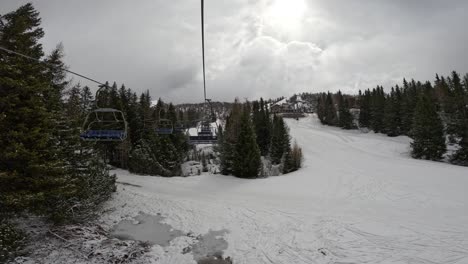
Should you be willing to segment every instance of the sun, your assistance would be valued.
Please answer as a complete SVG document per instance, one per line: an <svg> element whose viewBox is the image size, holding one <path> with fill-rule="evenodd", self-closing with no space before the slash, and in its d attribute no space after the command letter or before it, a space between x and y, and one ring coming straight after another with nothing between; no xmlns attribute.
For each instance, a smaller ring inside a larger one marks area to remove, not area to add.
<svg viewBox="0 0 468 264"><path fill-rule="evenodd" d="M284 31L293 31L297 30L301 25L301 23L307 9L307 5L305 0L274 0L271 5L267 8L265 16L266 22L270 24L276 28L280 29Z"/></svg>

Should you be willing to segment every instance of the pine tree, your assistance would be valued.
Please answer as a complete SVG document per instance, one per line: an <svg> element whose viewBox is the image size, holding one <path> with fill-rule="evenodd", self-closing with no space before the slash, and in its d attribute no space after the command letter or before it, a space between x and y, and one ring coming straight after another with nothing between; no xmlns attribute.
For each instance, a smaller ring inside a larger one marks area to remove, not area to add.
<svg viewBox="0 0 468 264"><path fill-rule="evenodd" d="M71 123L73 127L80 128L83 122L85 115L86 110L82 109L82 100L81 95L82 91L80 84L76 84L65 92L68 98L64 104L64 108L63 109L65 116L68 116L72 123Z"/></svg>
<svg viewBox="0 0 468 264"><path fill-rule="evenodd" d="M202 161L203 172L208 172L208 169L206 157L204 153L202 155L201 163Z"/></svg>
<svg viewBox="0 0 468 264"><path fill-rule="evenodd" d="M270 157L273 164L280 164L282 156L283 156L283 146L282 148L283 143L280 141L282 140L281 133L279 127L279 118L276 114L273 117L273 122L272 135L270 147Z"/></svg>
<svg viewBox="0 0 468 264"><path fill-rule="evenodd" d="M328 92L326 97L325 106L325 113L324 124L326 124L332 126L336 126L338 125L338 121L337 112L334 103L332 95L330 92Z"/></svg>
<svg viewBox="0 0 468 264"><path fill-rule="evenodd" d="M348 100L344 98L340 90L337 95L338 96L339 116L338 114L339 120L339 127L346 129L351 129L354 127L352 114L350 113Z"/></svg>
<svg viewBox="0 0 468 264"><path fill-rule="evenodd" d="M271 142L270 157L273 164L280 164L284 156L284 154L288 152L290 148L290 138L289 134L288 129L282 117L275 115L273 119L272 141Z"/></svg>
<svg viewBox="0 0 468 264"><path fill-rule="evenodd" d="M443 125L437 114L435 105L427 94L423 93L420 97L415 110L411 134L413 135L413 142L411 143L412 151L412 155L414 158L431 160L440 160L446 151L444 131Z"/></svg>
<svg viewBox="0 0 468 264"><path fill-rule="evenodd" d="M262 156L266 156L268 154L270 141L271 141L271 127L269 114L265 107L263 99L261 97L260 102L256 101L252 102L253 121L255 128L257 143L259 146Z"/></svg>
<svg viewBox="0 0 468 264"><path fill-rule="evenodd" d="M155 123L152 119L152 115L153 115L151 107L151 96L149 95L149 91L145 91L147 92L141 94L140 97L138 104L138 115L139 119L138 134L136 141L140 140L141 139L143 135L142 135L144 130L153 130L155 125Z"/></svg>
<svg viewBox="0 0 468 264"><path fill-rule="evenodd" d="M262 97L260 100L260 114L262 118L260 124L259 135L257 135L257 138L260 137L259 144L261 151L262 155L267 155L270 147L271 137L271 121L270 114L268 109L265 105L265 104Z"/></svg>
<svg viewBox="0 0 468 264"><path fill-rule="evenodd" d="M370 124L375 133L377 133L381 132L384 128L384 122L383 124L385 105L385 94L382 87L377 86L372 92L371 95L371 117Z"/></svg>
<svg viewBox="0 0 468 264"><path fill-rule="evenodd" d="M171 103L169 103L168 110L167 109L167 114L166 118L170 120L171 121L173 125L177 122L177 115L174 105Z"/></svg>
<svg viewBox="0 0 468 264"><path fill-rule="evenodd" d="M93 94L92 94L90 89L88 86L84 86L80 93L81 95L81 112L83 113L87 112L93 108L94 107L94 103Z"/></svg>
<svg viewBox="0 0 468 264"><path fill-rule="evenodd" d="M412 126L414 118L413 118L416 105L418 101L418 96L419 92L415 81L413 80L409 84L404 78L403 83L403 88L401 110L402 115L401 116L401 120L402 124L401 129L402 134L409 136L411 136Z"/></svg>
<svg viewBox="0 0 468 264"><path fill-rule="evenodd" d="M293 147L289 149L285 155L284 159L283 174L289 173L295 171L297 171L302 165L303 156L302 155L302 150L297 143L298 142L294 142Z"/></svg>
<svg viewBox="0 0 468 264"><path fill-rule="evenodd" d="M302 166L303 157L302 150L297 143L298 142L294 142L292 149L292 157L294 166L294 170L297 170L301 168Z"/></svg>
<svg viewBox="0 0 468 264"><path fill-rule="evenodd" d="M163 99L159 98L156 104L155 110L154 114L155 116L154 120L155 119L158 123L160 119L162 119L166 118L165 103L161 100Z"/></svg>
<svg viewBox="0 0 468 264"><path fill-rule="evenodd" d="M136 93L128 89L127 96L128 103L126 105L126 109L123 109L128 125L128 136L133 146L140 140L140 135L139 131L143 125L144 122L139 114L139 106L138 97Z"/></svg>
<svg viewBox="0 0 468 264"><path fill-rule="evenodd" d="M45 60L45 62L49 65L46 69L46 73L47 79L51 80L51 87L47 91L45 95L47 102L48 111L56 113L61 110L62 106L62 98L64 91L67 87L70 82L66 78L66 72L63 70L67 68L62 60L64 56L64 48L62 44L59 44Z"/></svg>
<svg viewBox="0 0 468 264"><path fill-rule="evenodd" d="M387 97L385 101L384 122L385 129L384 130L387 135L393 137L400 135L401 120L400 113L400 104L401 96L400 91L398 85L396 89L392 87L391 92Z"/></svg>
<svg viewBox="0 0 468 264"><path fill-rule="evenodd" d="M452 99L454 111L452 113L449 118L448 128L451 132L453 136L459 140L455 140L458 144L459 148L456 152L451 158L451 162L455 164L461 165L468 166L468 75L465 76L463 85L460 79L458 73L452 71L452 85L453 95Z"/></svg>
<svg viewBox="0 0 468 264"><path fill-rule="evenodd" d="M320 93L317 99L317 105L316 109L317 115L319 119L322 124L325 124L326 110L325 105L326 97L325 93Z"/></svg>
<svg viewBox="0 0 468 264"><path fill-rule="evenodd" d="M285 174L292 172L295 170L294 166L294 161L292 155L292 151L293 150L289 149L284 153L283 158L283 169L282 173Z"/></svg>
<svg viewBox="0 0 468 264"><path fill-rule="evenodd" d="M111 108L123 110L123 105L121 101L120 100L119 92L118 91L118 87L116 82L114 82L112 86L109 88L108 93L109 107Z"/></svg>
<svg viewBox="0 0 468 264"><path fill-rule="evenodd" d="M249 115L250 113L249 109L244 109L240 119L240 127L238 141L235 148L235 158L233 164L233 174L238 177L245 178L254 178L258 177L259 172L261 163L260 151L256 142L256 137L253 126L252 122Z"/></svg>
<svg viewBox="0 0 468 264"><path fill-rule="evenodd" d="M371 95L370 90L365 90L364 95L360 95L360 105L359 122L359 126L369 128L370 126L370 122L371 116L370 118L371 112Z"/></svg>
<svg viewBox="0 0 468 264"><path fill-rule="evenodd" d="M50 108L51 112L55 113L54 126L50 148L55 149L57 158L59 157L61 170L64 170L64 174L58 178L62 180L62 184L48 194L49 200L46 214L51 216L55 222L59 222L72 220L77 221L84 221L95 214L96 208L104 201L110 198L111 193L115 191L115 175L110 175L102 153L91 144L81 141L79 137L80 125L85 113L80 111L80 85L71 88L71 95L66 102L62 102L63 94L69 83L66 79L65 65L62 61L63 57L62 47L59 46L49 57L49 64L54 66L49 75L54 96L49 96L50 105L55 106Z"/></svg>
<svg viewBox="0 0 468 264"><path fill-rule="evenodd" d="M243 112L241 104L236 99L232 107L231 112L227 118L222 140L220 146L221 154L220 152L221 166L221 173L224 175L229 175L233 173L233 165L236 155L235 149L238 143L238 139L240 131L241 121L242 112Z"/></svg>
<svg viewBox="0 0 468 264"><path fill-rule="evenodd" d="M161 137L151 131L146 131L145 136L135 144L135 146L130 153L129 162L129 170L135 173L151 175L157 175L169 177L176 175L180 175L180 167L181 161L185 155L185 153L180 153L169 137Z"/></svg>
<svg viewBox="0 0 468 264"><path fill-rule="evenodd" d="M6 148L0 155L0 206L7 211L21 212L26 210L39 215L44 215L57 222L79 220L83 216L87 216L104 200L108 198L113 190L115 179L109 176L105 163L101 162L95 152L86 152L79 138L79 128L83 115L79 86L73 86L68 102L64 104L62 97L67 85L65 66L62 60L63 54L62 47L58 46L45 60L47 64L37 63L9 54L2 54L0 66L0 94L0 104L5 117L0 123L0 127L6 126L8 131L0 136L0 144ZM3 17L1 45L41 60L43 55L41 46L37 43L44 34L39 27L40 18L30 3ZM10 48L11 43L16 43Z"/></svg>
<svg viewBox="0 0 468 264"><path fill-rule="evenodd" d="M50 83L46 75L47 70L44 64L33 63L29 60L12 54L0 53L0 111L2 115L0 142L2 149L0 153L0 203L1 209L21 211L27 209L34 210L39 213L46 207L47 199L44 195L60 186L62 182L60 178L63 172L60 167L53 149L49 148L52 135L54 115L47 110L50 97L53 93L50 89ZM31 4L26 4L15 11L2 16L0 46L25 54L40 60L43 56L42 47L39 40L44 34L40 26L40 17Z"/></svg>

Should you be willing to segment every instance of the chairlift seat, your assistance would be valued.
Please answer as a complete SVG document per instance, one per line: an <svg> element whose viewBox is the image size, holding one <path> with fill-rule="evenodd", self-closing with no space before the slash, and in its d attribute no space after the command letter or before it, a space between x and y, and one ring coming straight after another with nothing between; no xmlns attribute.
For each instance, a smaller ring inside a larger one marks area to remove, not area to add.
<svg viewBox="0 0 468 264"><path fill-rule="evenodd" d="M156 133L160 135L166 135L173 134L174 130L174 127L172 121L168 119L160 119L158 123L158 127L156 129Z"/></svg>
<svg viewBox="0 0 468 264"><path fill-rule="evenodd" d="M200 132L198 136L189 136L189 140L188 143L193 145L202 144L216 144L218 141L217 136L211 134L209 135L201 135Z"/></svg>
<svg viewBox="0 0 468 264"><path fill-rule="evenodd" d="M176 127L175 129L174 127L174 132L177 133L182 133L186 130L182 127Z"/></svg>
<svg viewBox="0 0 468 264"><path fill-rule="evenodd" d="M163 135L168 135L173 133L173 129L171 128L157 128L156 131L158 134Z"/></svg>
<svg viewBox="0 0 468 264"><path fill-rule="evenodd" d="M197 135L202 136L213 136L213 135L212 131L201 131L197 133L199 134Z"/></svg>
<svg viewBox="0 0 468 264"><path fill-rule="evenodd" d="M83 131L80 135L80 139L87 141L123 141L127 138L128 126L123 112L119 110L111 108L101 108L98 103L99 95L102 89L110 88L107 84L105 85L101 85L96 92L95 100L96 108L88 113L83 124Z"/></svg>
<svg viewBox="0 0 468 264"><path fill-rule="evenodd" d="M125 139L126 135L124 130L90 130L86 131L80 135L80 138L84 140L95 141L121 141Z"/></svg>

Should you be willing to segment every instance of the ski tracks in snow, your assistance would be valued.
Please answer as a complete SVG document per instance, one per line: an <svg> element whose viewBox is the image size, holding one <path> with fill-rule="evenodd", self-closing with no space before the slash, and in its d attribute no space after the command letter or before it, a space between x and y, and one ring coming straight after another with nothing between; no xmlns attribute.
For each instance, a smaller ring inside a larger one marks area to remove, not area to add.
<svg viewBox="0 0 468 264"><path fill-rule="evenodd" d="M288 264L292 263L307 264L413 263L430 264L435 263L468 264L468 196L466 192L468 169L439 163L416 161L406 155L408 138L388 138L381 135L363 135L355 131L347 131L321 126L315 118L307 118L300 121L288 121L292 135L302 147L305 158L303 169L289 175L252 181L217 175L183 178L144 177L132 175L124 171L117 171L119 181L128 185L119 185L118 193L110 204L116 210L103 216L103 221L111 226L123 218L132 218L141 212L164 215L166 223L179 230L197 235L206 233L210 230L229 230L223 237L229 244L223 255L233 257L235 264ZM154 263L187 263L188 256L181 253L183 248L190 246L190 239L181 239L167 248L157 248L153 253L160 259Z"/></svg>
<svg viewBox="0 0 468 264"><path fill-rule="evenodd" d="M449 234L445 234L446 231L438 232L428 229L421 230L421 225L412 227L404 226L392 226L386 223L379 227L377 231L368 231L366 225L374 225L377 223L345 223L332 219L323 219L323 226L318 234L328 245L328 250L331 251L335 258L332 263L453 263L466 263L468 256L468 249L466 246L466 231L449 230ZM382 230L386 230L386 234L378 234Z"/></svg>
<svg viewBox="0 0 468 264"><path fill-rule="evenodd" d="M132 195L135 202L143 199L147 201L145 208L138 208L137 203L131 206L134 211L159 212L156 208L161 207L167 217L167 222L175 228L202 234L208 225L216 229L224 228L230 231L224 237L230 244L224 255L233 257L236 264L259 263L265 264L312 263L435 263L458 264L468 260L468 231L448 226L443 226L438 228L420 223L408 223L403 220L399 222L370 215L366 216L333 210L319 212L295 211L265 206L260 207L256 204L231 203L203 202L203 209L197 201L173 198L169 201L155 194L139 196L141 192ZM180 253L169 250L173 255ZM171 256L172 261L178 257ZM127 187L127 191L133 187Z"/></svg>

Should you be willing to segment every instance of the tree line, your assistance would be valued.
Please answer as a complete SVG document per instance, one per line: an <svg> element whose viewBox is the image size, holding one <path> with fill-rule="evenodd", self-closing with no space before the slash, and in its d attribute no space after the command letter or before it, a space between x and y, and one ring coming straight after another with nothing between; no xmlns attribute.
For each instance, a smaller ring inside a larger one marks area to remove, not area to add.
<svg viewBox="0 0 468 264"><path fill-rule="evenodd" d="M115 175L110 175L102 151L90 143L81 141L79 137L80 130L74 118L68 116L66 97L66 90L69 85L66 75L62 48L60 44L52 53L45 55L40 40L45 34L40 25L41 20L38 13L31 4L26 4L16 10L0 17L0 46L29 56L47 63L37 63L29 59L3 52L0 53L0 131L0 186L0 262L7 260L18 246L20 234L8 221L14 215L27 213L46 217L56 223L72 221L83 221L93 215L101 203L109 198L115 188Z"/></svg>
<svg viewBox="0 0 468 264"><path fill-rule="evenodd" d="M300 147L295 143L291 148L291 140L288 128L281 116L275 116L271 117L267 105L261 98L260 101L248 102L241 104L236 100L226 120L224 131L221 126L219 129L219 144L218 151L220 152L221 168L222 175L233 175L243 178L254 178L265 176L264 168L263 164L265 159L269 160L272 164L280 167L280 171L285 174L297 170L301 167L302 157L302 153Z"/></svg>
<svg viewBox="0 0 468 264"><path fill-rule="evenodd" d="M411 144L412 156L419 159L441 160L447 152L447 145L452 146L455 151L448 157L451 163L461 165L468 166L468 74L461 78L459 74L455 71L446 77L437 75L434 82L422 82L413 80L409 82L404 78L402 85L397 85L391 88L389 92L385 92L381 85L371 90L359 91L358 96L344 95L340 92L333 94L329 92L321 94L318 99L317 114L321 122L326 125L337 126L344 129L367 128L377 133L384 133L391 137L406 135L413 139Z"/></svg>

